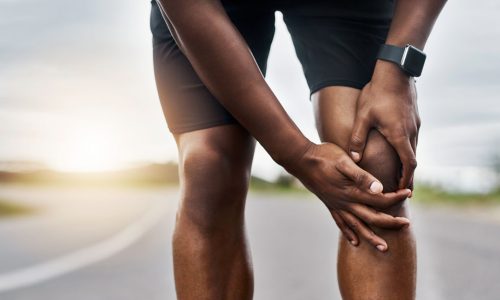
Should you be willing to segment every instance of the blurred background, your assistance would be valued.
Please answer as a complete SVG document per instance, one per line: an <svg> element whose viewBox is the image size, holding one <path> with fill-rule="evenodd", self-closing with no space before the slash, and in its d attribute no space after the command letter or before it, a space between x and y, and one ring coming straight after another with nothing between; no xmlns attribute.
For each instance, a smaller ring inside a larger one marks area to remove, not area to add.
<svg viewBox="0 0 500 300"><path fill-rule="evenodd" d="M174 299L170 242L178 192L177 153L174 140L168 131L157 96L153 75L148 1L122 1L0 0L0 241L0 299ZM476 2L457 0L447 4L426 46L428 57L423 76L418 79L419 107L423 123L419 139L416 197L412 201L413 221L419 240L419 299L500 299L500 288L495 280L500 274L500 113L498 79L500 75L500 2L491 0ZM256 152L247 215L256 275L256 299L339 299L335 270L337 229L323 206L269 158L259 146ZM276 16L276 32L270 55L267 80L290 115L309 138L318 142L306 83L280 12Z"/></svg>

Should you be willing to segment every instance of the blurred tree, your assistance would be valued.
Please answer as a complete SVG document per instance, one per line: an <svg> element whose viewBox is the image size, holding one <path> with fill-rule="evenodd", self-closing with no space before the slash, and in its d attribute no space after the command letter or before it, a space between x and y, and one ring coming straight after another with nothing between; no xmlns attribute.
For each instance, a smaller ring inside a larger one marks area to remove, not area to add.
<svg viewBox="0 0 500 300"><path fill-rule="evenodd" d="M278 177L275 182L278 186L286 188L290 188L294 185L295 179L295 177L294 177L288 173L284 172L282 172Z"/></svg>

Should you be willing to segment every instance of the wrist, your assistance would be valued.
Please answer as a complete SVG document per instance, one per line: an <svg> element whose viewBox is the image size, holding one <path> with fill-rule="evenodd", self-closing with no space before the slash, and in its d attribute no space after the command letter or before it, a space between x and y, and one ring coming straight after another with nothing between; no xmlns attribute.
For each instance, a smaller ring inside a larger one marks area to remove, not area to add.
<svg viewBox="0 0 500 300"><path fill-rule="evenodd" d="M408 86L414 79L406 73L397 65L391 62L386 61L378 59L376 63L374 71L372 76L371 83L384 88L391 89L395 89L404 88Z"/></svg>
<svg viewBox="0 0 500 300"><path fill-rule="evenodd" d="M273 154L271 156L275 162L276 162L287 170L293 169L296 163L301 160L304 154L315 144L306 138L307 137L302 136L302 137L285 144L281 145L280 149Z"/></svg>

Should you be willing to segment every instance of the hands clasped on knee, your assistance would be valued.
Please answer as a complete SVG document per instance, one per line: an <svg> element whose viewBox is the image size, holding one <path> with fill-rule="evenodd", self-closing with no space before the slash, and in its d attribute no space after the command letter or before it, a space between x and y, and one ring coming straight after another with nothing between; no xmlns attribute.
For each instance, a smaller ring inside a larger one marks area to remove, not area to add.
<svg viewBox="0 0 500 300"><path fill-rule="evenodd" d="M409 225L409 219L401 217L395 217L377 210L390 207L406 199L411 193L411 189L401 189L395 192L383 193L382 183L369 173L362 169L348 156L346 152L335 144L325 143L317 145L311 143L301 157L287 163L284 167L299 179L306 187L320 198L330 211L336 223L347 239L355 246L359 243L358 236L362 237L379 250L385 252L388 248L387 243L373 232L369 226L391 229L399 229Z"/></svg>

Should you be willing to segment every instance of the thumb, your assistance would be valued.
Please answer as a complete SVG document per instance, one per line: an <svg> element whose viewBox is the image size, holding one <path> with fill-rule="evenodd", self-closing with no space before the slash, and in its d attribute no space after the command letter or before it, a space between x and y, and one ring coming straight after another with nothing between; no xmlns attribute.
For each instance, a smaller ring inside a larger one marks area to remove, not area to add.
<svg viewBox="0 0 500 300"><path fill-rule="evenodd" d="M367 118L361 118L357 117L354 124L352 133L351 135L349 147L350 155L355 162L359 162L361 160L362 156L366 143L367 136L370 129L369 122Z"/></svg>
<svg viewBox="0 0 500 300"><path fill-rule="evenodd" d="M338 171L349 179L352 180L359 190L373 194L379 194L383 192L383 187L382 183L378 180L371 174L361 168L352 161L347 159L345 163L339 164L337 166Z"/></svg>

